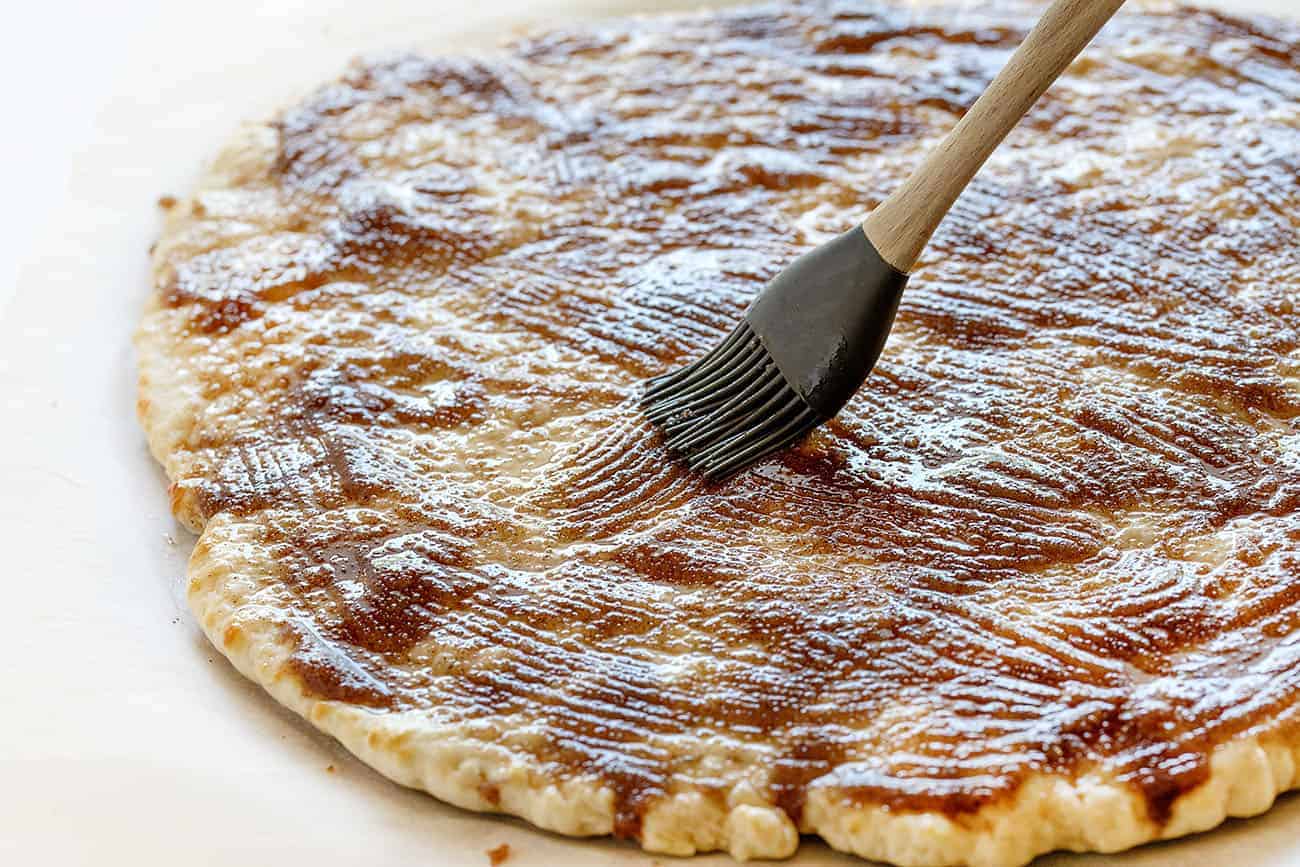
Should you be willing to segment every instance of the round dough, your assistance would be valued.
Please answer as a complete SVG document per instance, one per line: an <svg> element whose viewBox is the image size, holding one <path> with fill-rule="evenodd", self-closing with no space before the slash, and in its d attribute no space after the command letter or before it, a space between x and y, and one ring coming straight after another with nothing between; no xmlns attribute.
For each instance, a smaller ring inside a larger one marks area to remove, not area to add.
<svg viewBox="0 0 1300 867"><path fill-rule="evenodd" d="M1294 25L1188 11L1124 10L995 155L946 221L913 279L880 367L843 414L796 449L716 486L684 473L634 407L640 379L688 360L725 335L757 288L800 251L848 228L894 187L998 70L1036 10L1011 3L975 9L824 2L600 24L525 38L488 60L399 57L366 61L270 123L250 126L216 160L192 197L172 207L153 258L156 290L139 332L141 420L172 481L174 512L198 533L188 597L206 633L243 673L387 776L469 809L505 811L566 835L619 834L665 854L725 849L739 858L789 856L805 831L844 850L902 865L1017 865L1053 848L1111 851L1262 811L1295 782L1297 681L1300 676L1300 378L1300 243L1300 34Z"/></svg>

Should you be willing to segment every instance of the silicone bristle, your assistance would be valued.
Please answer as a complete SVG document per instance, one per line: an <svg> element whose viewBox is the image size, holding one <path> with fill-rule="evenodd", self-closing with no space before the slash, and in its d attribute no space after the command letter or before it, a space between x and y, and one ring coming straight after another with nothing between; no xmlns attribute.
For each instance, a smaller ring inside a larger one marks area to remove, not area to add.
<svg viewBox="0 0 1300 867"><path fill-rule="evenodd" d="M722 478L794 442L823 419L790 387L760 341L744 321L719 346L689 366L649 381L641 401L647 416L665 431L667 447L683 455L692 467L712 478Z"/></svg>

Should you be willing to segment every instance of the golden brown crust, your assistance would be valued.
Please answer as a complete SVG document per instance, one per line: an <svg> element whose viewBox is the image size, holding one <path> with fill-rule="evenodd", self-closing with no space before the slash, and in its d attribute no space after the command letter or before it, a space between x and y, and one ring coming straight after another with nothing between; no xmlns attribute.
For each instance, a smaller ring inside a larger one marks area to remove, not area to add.
<svg viewBox="0 0 1300 867"><path fill-rule="evenodd" d="M201 529L192 599L206 630L245 672L395 778L475 809L502 809L568 833L616 833L668 852L723 847L740 856L789 854L802 828L849 850L902 863L1016 863L1050 847L1116 848L1262 808L1291 781L1296 656L1297 330L1297 29L1195 11L1123 13L1000 150L945 224L916 275L879 370L839 419L796 450L718 487L705 486L671 462L628 401L639 379L710 346L779 264L865 213L982 88L1032 16L1021 6L963 10L829 4L740 10L539 35L488 61L400 59L365 64L227 150L195 198L172 209L155 257L156 296L141 331L141 413L183 521ZM1267 784L1240 795L1214 764L1268 770ZM1113 836L1078 827L1102 814Z"/></svg>

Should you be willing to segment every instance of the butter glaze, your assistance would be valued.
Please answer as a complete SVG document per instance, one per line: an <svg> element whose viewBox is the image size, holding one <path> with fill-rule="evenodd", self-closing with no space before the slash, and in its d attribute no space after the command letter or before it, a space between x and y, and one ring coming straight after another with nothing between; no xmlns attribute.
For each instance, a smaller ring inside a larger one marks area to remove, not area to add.
<svg viewBox="0 0 1300 867"><path fill-rule="evenodd" d="M291 666L312 694L385 711L420 711L441 722L468 721L558 778L593 776L614 791L618 835L637 836L645 809L665 794L693 790L722 799L742 779L798 822L809 787L832 787L854 802L966 816L1014 791L1029 776L1107 769L1142 793L1153 823L1206 777L1210 750L1242 733L1292 731L1300 667L1300 461L1296 294L1300 287L1300 32L1194 10L1123 13L1011 137L957 204L913 279L878 369L840 417L799 448L715 487L687 475L667 454L631 402L641 378L683 362L722 337L760 285L795 254L863 217L979 93L1033 20L1023 7L898 9L868 4L821 3L728 10L685 19L618 22L531 37L488 61L395 58L364 63L277 120L276 158L234 188L190 205L190 233L160 252L158 299L184 321L191 374L226 420L199 415L179 450L175 508L196 525L222 514L251 523L277 556L272 603L298 647Z"/></svg>

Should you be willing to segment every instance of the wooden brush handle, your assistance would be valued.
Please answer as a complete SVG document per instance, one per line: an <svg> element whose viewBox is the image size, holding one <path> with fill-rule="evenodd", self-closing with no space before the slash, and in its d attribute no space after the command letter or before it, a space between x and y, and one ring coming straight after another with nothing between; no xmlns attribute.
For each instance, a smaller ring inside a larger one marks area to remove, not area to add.
<svg viewBox="0 0 1300 867"><path fill-rule="evenodd" d="M906 181L871 213L863 223L864 231L884 260L905 273L912 268L935 229L974 175L1013 127L1123 4L1124 0L1055 0L992 82L941 143L933 149Z"/></svg>

